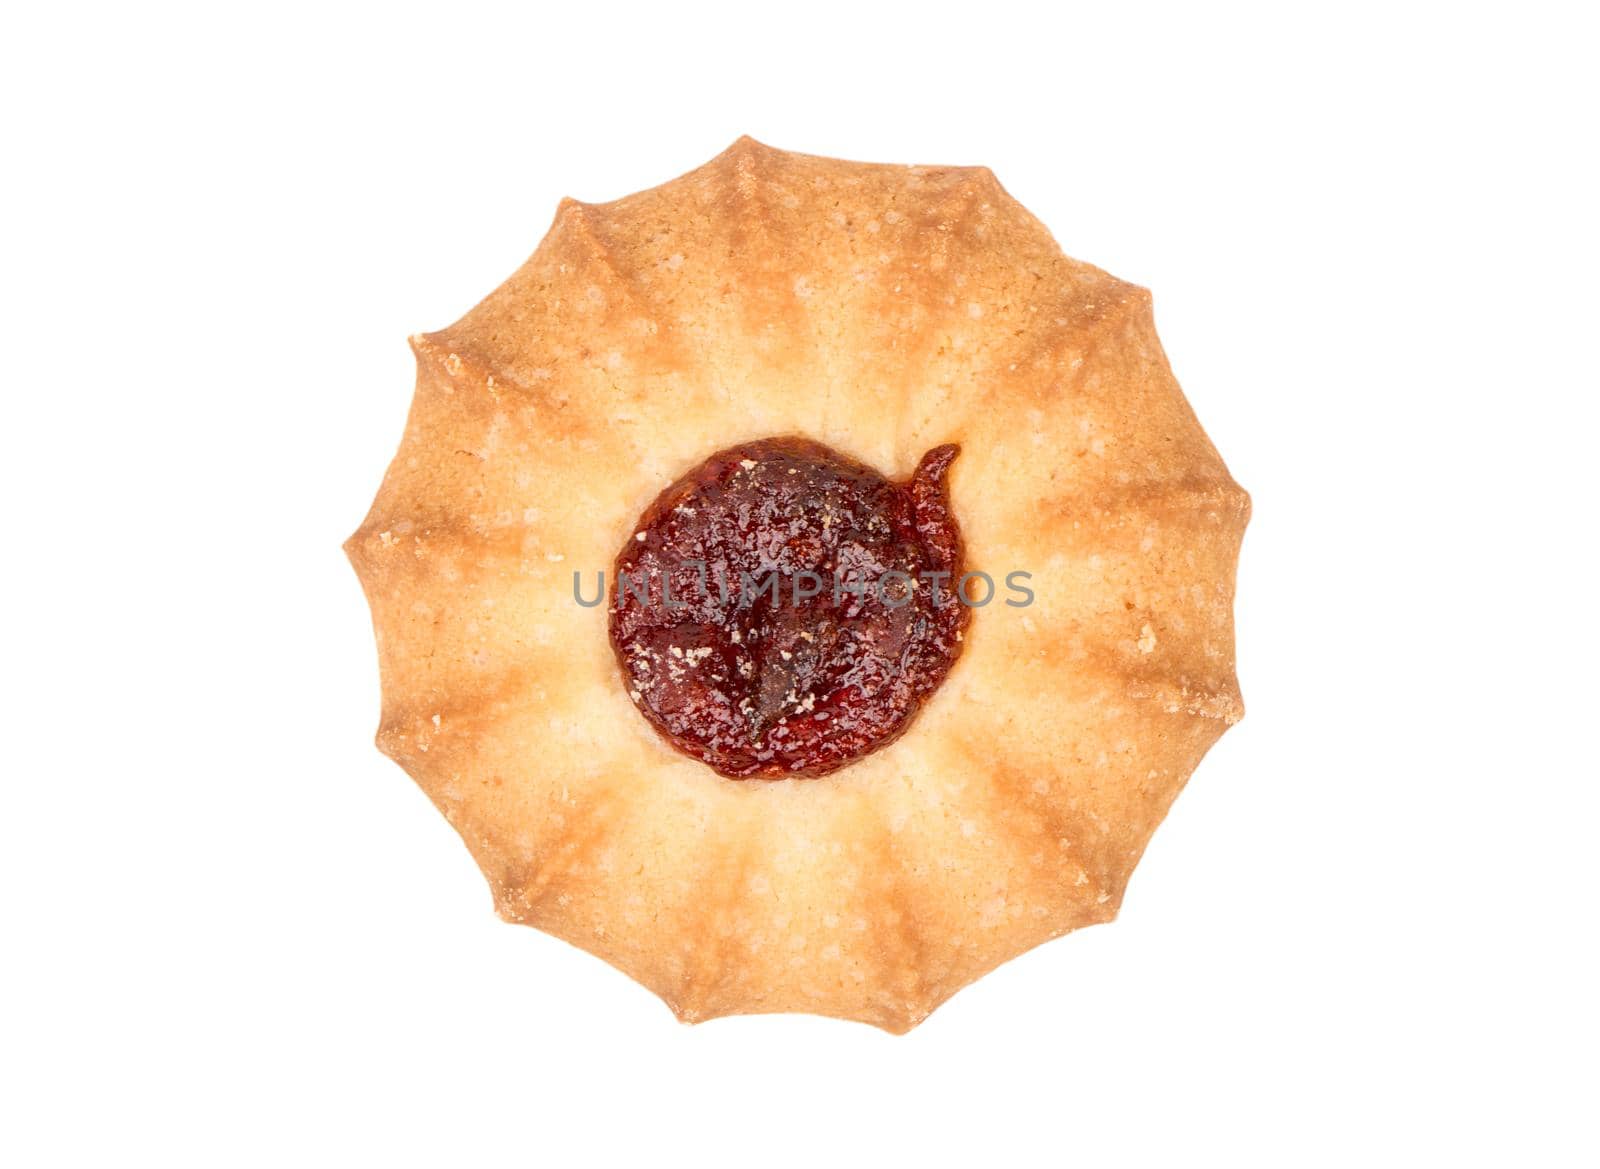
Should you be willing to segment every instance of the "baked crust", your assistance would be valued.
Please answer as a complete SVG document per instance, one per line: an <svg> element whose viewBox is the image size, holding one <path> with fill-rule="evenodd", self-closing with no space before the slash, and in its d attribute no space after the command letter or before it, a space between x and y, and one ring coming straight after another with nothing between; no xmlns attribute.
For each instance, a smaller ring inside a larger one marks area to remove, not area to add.
<svg viewBox="0 0 1600 1169"><path fill-rule="evenodd" d="M1063 255L1047 231L982 168L875 166L781 152L744 138L705 166L654 189L601 205L564 200L535 255L455 326L413 339L419 376L404 439L366 520L346 546L373 609L384 700L378 745L413 777L459 832L488 879L501 917L539 927L603 958L659 994L685 1022L738 1013L801 1011L864 1021L901 1033L987 970L1045 940L1113 917L1146 842L1205 751L1242 713L1233 664L1234 563L1250 506L1187 405L1154 334L1149 293ZM823 779L729 781L663 742L632 707L608 642L606 609L574 603L572 573L606 570L628 527L660 490L715 449L785 433L814 438L899 480L931 446L960 443L950 488L973 570L1032 573L1033 605L976 609L961 658L906 735Z"/></svg>

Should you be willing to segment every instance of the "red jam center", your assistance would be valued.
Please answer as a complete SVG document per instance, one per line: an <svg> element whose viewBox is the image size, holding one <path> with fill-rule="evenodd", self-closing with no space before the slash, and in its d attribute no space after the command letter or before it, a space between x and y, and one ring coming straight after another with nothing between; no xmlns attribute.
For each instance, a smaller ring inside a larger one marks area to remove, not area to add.
<svg viewBox="0 0 1600 1169"><path fill-rule="evenodd" d="M899 484L813 440L787 436L748 443L718 452L663 491L645 512L615 560L609 633L631 696L645 717L674 746L731 778L820 777L898 738L957 659L968 614L955 592L963 568L960 534L949 504L946 474L959 449L949 444L926 452L912 478Z"/></svg>

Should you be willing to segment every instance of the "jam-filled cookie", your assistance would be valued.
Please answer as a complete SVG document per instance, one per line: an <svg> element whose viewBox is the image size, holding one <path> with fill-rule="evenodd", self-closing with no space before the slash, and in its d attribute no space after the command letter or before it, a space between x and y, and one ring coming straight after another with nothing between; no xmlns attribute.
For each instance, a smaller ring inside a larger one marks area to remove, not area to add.
<svg viewBox="0 0 1600 1169"><path fill-rule="evenodd" d="M980 168L867 165L786 153L743 139L700 170L607 205L567 202L526 265L452 328L413 339L419 378L405 435L367 519L346 546L373 608L384 698L378 745L407 770L457 829L489 880L499 914L567 939L631 974L689 1021L736 1013L810 1011L904 1031L982 973L1044 940L1112 917L1146 842L1205 751L1242 713L1233 667L1233 569L1250 506L1182 397L1155 336L1148 293L1064 256L1046 230Z"/></svg>

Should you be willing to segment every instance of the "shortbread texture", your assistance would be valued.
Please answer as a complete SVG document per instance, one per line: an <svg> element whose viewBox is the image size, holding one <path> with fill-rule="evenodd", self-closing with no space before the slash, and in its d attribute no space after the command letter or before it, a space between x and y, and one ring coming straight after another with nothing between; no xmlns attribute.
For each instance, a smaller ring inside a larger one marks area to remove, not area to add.
<svg viewBox="0 0 1600 1169"><path fill-rule="evenodd" d="M859 164L780 151L745 138L703 167L656 188L602 205L565 200L532 258L457 324L413 339L419 375L403 440L366 520L345 545L372 607L383 694L378 746L412 776L460 835L486 876L500 915L565 939L630 974L689 1022L737 1013L812 1012L904 1032L984 972L1046 940L1113 917L1152 833L1208 748L1243 713L1234 668L1235 559L1250 507L1179 390L1154 331L1149 293L1063 255L1048 231L983 168ZM634 708L608 639L606 609L575 602L573 573L589 598L634 521L661 489L717 449L781 434L811 437L900 480L932 446L961 444L949 481L970 569L990 573L1000 590L972 615L961 659L901 739L824 778L730 781L664 743ZM1010 572L1028 572L1033 604L1007 607Z"/></svg>

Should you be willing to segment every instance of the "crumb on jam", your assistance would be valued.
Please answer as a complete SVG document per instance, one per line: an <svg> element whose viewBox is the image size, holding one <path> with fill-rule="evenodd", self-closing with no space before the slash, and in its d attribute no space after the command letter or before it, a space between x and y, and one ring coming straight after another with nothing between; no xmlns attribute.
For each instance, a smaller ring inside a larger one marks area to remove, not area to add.
<svg viewBox="0 0 1600 1169"><path fill-rule="evenodd" d="M949 504L946 475L960 448L950 444L927 451L910 479L899 484L811 439L784 437L746 443L714 454L661 493L633 526L614 564L609 633L630 694L639 711L673 746L731 778L815 777L831 772L895 740L959 657L968 612L953 593L962 571L960 534Z"/></svg>

